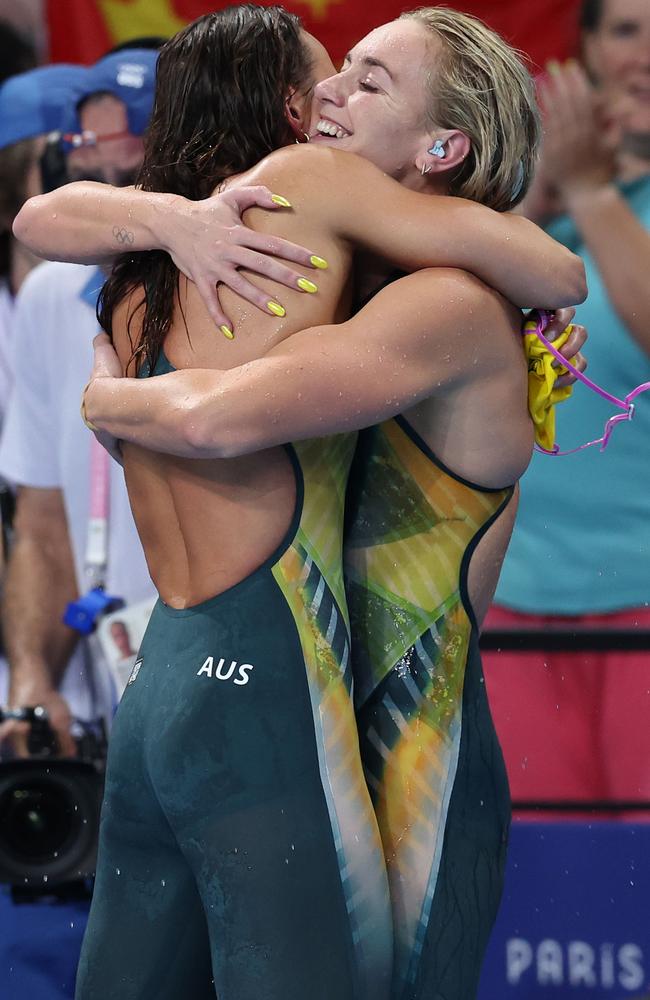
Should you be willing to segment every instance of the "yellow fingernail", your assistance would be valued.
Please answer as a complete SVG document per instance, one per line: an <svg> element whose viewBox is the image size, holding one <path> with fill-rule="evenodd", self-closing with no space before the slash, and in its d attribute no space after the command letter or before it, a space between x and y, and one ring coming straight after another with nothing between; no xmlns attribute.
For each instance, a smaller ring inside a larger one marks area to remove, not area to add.
<svg viewBox="0 0 650 1000"><path fill-rule="evenodd" d="M328 269L328 264L326 260L321 257L314 255L310 256L310 262L315 268L324 269Z"/></svg>
<svg viewBox="0 0 650 1000"><path fill-rule="evenodd" d="M572 57L566 61L565 66L568 68L575 68L579 66L578 60L576 58Z"/></svg>
<svg viewBox="0 0 650 1000"><path fill-rule="evenodd" d="M292 207L291 203L285 198L282 196L274 194L271 198L274 203L282 207L288 208Z"/></svg>
<svg viewBox="0 0 650 1000"><path fill-rule="evenodd" d="M223 334L227 339L232 340L234 339L234 332L230 328L225 325L220 325L220 329Z"/></svg>
<svg viewBox="0 0 650 1000"><path fill-rule="evenodd" d="M272 300L267 302L267 307L271 313L279 317L284 317L286 313L285 309L278 303Z"/></svg>
<svg viewBox="0 0 650 1000"><path fill-rule="evenodd" d="M552 75L557 76L561 71L560 63L556 60L549 60L546 65L548 72Z"/></svg>
<svg viewBox="0 0 650 1000"><path fill-rule="evenodd" d="M299 288L306 292L311 293L315 293L319 290L316 285L308 279L302 277L298 279L297 284Z"/></svg>

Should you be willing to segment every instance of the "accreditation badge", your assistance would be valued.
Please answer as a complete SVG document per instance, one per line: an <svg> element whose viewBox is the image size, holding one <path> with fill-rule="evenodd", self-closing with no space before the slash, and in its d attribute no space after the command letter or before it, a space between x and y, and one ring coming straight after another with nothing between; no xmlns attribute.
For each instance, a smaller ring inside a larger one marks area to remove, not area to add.
<svg viewBox="0 0 650 1000"><path fill-rule="evenodd" d="M118 700L121 697L134 670L140 646L156 601L153 598L122 607L101 617L97 627L97 636L103 653L109 666L116 687Z"/></svg>

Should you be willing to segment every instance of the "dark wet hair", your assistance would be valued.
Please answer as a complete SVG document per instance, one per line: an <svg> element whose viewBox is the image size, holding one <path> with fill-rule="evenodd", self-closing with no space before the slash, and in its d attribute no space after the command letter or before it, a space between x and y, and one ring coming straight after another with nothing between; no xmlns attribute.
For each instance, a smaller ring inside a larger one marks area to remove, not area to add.
<svg viewBox="0 0 650 1000"><path fill-rule="evenodd" d="M291 141L291 132L284 113L287 91L310 85L311 59L300 33L300 19L281 8L242 3L198 18L164 45L158 61L154 109L146 136L144 161L137 182L144 191L172 192L196 201L208 197L220 182L255 165L261 158ZM156 250L121 256L100 295L97 314L101 326L111 335L114 310L130 291L142 286L144 313L141 331L132 356L138 367L145 359L153 368L171 323L180 274L167 253Z"/></svg>
<svg viewBox="0 0 650 1000"><path fill-rule="evenodd" d="M600 25L604 10L604 0L583 0L582 6L580 10L579 21L579 26L582 31L594 31L598 29Z"/></svg>

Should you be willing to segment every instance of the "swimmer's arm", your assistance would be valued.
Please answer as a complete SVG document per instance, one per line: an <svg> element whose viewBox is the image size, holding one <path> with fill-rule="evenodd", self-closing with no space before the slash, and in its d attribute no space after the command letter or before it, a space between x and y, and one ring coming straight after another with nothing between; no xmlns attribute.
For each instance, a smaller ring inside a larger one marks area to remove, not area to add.
<svg viewBox="0 0 650 1000"><path fill-rule="evenodd" d="M13 235L34 254L45 259L87 264L109 264L120 254L128 250L143 251L162 247L161 223L184 199L165 193L144 192L131 187L120 188L97 182L80 181L64 185L51 192L31 198L22 207L13 223Z"/></svg>
<svg viewBox="0 0 650 1000"><path fill-rule="evenodd" d="M168 252L179 270L195 283L216 325L231 325L228 317L222 312L216 286L220 281L267 313L268 296L241 273L242 267L295 289L303 275L282 263L277 257L297 263L303 268L314 269L313 255L318 253L273 235L256 232L241 223L241 214L253 205L280 212L287 207L274 201L272 192L264 186L249 186L232 189L217 197L194 201L169 193L143 191L132 187L118 188L95 182L74 182L49 193L28 199L13 222L13 234L36 255L51 260L110 266L121 253L159 249Z"/></svg>
<svg viewBox="0 0 650 1000"><path fill-rule="evenodd" d="M454 267L469 271L521 308L535 306L552 310L583 301L587 293L583 263L579 258L525 218L508 213L499 213L466 199L416 194L401 186L366 161L350 154L339 154L347 159L346 182L332 186L328 201L328 217L351 242L390 260L408 272L424 266Z"/></svg>
<svg viewBox="0 0 650 1000"><path fill-rule="evenodd" d="M486 373L492 361L492 348L484 330L490 326L494 297L480 283L465 273L442 269L410 275L377 294L363 310L344 324L316 327L293 335L262 358L228 371L185 370L147 380L93 378L85 396L85 413L92 424L116 437L154 450L191 458L227 458L296 440L359 429L394 415L435 392L444 392L461 379ZM103 336L94 375L102 374L102 350L108 358L112 349Z"/></svg>

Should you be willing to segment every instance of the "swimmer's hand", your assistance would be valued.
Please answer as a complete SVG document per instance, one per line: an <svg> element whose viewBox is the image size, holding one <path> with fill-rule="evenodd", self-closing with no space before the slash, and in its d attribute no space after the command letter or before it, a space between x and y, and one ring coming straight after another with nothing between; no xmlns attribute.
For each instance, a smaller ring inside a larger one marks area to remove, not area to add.
<svg viewBox="0 0 650 1000"><path fill-rule="evenodd" d="M294 289L304 290L299 281L310 283L303 275L274 259L280 257L310 269L325 265L313 250L306 249L283 239L249 229L240 221L245 209L255 206L273 210L291 211L290 203L263 186L248 186L228 190L200 201L179 199L173 212L164 214L157 225L165 248L181 272L194 282L214 322L229 337L233 326L221 307L217 285L222 283L269 315L269 295L247 280L239 271L244 268Z"/></svg>
<svg viewBox="0 0 650 1000"><path fill-rule="evenodd" d="M94 381L100 379L123 379L123 372L121 363L108 335L102 332L95 337L93 342L94 352L94 362L90 378L82 393L81 410L82 419L93 433L98 441L118 464L123 465L120 441L105 431L94 426L88 411L88 397L89 391Z"/></svg>
<svg viewBox="0 0 650 1000"><path fill-rule="evenodd" d="M572 332L564 344L558 348L559 353L565 358L581 373L587 369L587 358L580 352L588 337L588 333L585 327L574 323ZM572 322L575 312L574 308L563 308L555 312L544 334L547 339L552 342L557 339L560 335ZM554 388L559 389L573 385L577 381L577 377L570 371L564 374L559 373L555 381ZM561 367L559 361L553 360L553 367L557 369Z"/></svg>

